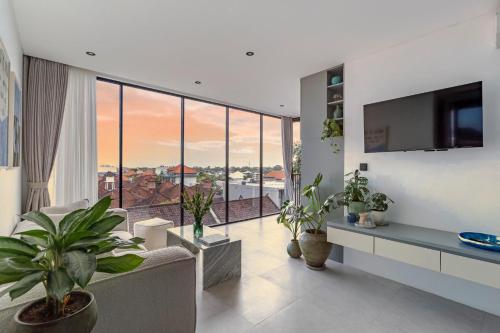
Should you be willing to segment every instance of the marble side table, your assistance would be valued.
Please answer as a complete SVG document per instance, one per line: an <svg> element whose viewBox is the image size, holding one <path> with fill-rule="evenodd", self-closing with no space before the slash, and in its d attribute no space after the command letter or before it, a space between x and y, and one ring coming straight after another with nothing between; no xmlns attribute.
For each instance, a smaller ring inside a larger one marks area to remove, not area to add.
<svg viewBox="0 0 500 333"><path fill-rule="evenodd" d="M194 254L201 253L199 257L202 261L203 289L207 289L213 286L233 278L241 277L241 240L232 238L227 242L222 244L211 246L207 246L201 243L195 238L192 225L188 225L167 229L167 246L182 246L188 249ZM225 234L215 229L207 226L203 226L203 236L214 234Z"/></svg>

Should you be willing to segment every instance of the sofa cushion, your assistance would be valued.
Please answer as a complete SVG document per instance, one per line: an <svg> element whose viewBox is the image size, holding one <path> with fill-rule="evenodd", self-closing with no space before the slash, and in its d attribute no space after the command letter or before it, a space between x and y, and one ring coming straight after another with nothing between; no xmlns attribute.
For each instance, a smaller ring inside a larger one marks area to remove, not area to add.
<svg viewBox="0 0 500 333"><path fill-rule="evenodd" d="M81 209L85 209L89 208L89 201L86 199L78 201L62 206L58 206L44 207L40 209L40 213L41 212L48 215L61 214L67 214L75 210Z"/></svg>

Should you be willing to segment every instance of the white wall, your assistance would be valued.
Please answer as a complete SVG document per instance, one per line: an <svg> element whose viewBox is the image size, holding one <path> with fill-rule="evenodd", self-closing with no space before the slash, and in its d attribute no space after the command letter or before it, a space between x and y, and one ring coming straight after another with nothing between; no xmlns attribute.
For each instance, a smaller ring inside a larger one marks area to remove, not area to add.
<svg viewBox="0 0 500 333"><path fill-rule="evenodd" d="M21 168L14 168L12 169L0 169L0 235L5 235L9 233L17 220L17 216L21 211ZM11 63L11 70L14 71L19 82L22 80L22 58L23 52L18 34L16 22L14 20L14 14L9 0L0 0L0 37L7 50Z"/></svg>
<svg viewBox="0 0 500 333"><path fill-rule="evenodd" d="M495 48L496 23L495 12L476 19L438 31L421 38L354 61L346 62L345 117L345 170L356 169L360 162L367 162L369 171L365 174L369 177L371 187L387 194L397 202L389 211L389 219L409 224L456 232L463 231L476 231L500 234L500 50ZM457 149L444 152L400 152L365 154L363 142L363 105L369 103L476 81L483 80L484 130L484 148ZM346 248L344 258L346 263L488 311L500 314L500 291L383 259L365 255Z"/></svg>

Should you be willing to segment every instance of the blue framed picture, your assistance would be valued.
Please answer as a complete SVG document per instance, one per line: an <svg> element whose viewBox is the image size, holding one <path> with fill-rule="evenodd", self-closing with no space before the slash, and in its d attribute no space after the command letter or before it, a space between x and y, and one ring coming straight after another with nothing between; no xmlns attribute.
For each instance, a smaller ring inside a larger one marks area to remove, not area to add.
<svg viewBox="0 0 500 333"><path fill-rule="evenodd" d="M21 126L22 104L22 94L19 83L16 79L16 74L12 71L10 76L9 109L9 129L8 127L9 139L8 148L9 154L8 165L11 167L19 167L21 163Z"/></svg>

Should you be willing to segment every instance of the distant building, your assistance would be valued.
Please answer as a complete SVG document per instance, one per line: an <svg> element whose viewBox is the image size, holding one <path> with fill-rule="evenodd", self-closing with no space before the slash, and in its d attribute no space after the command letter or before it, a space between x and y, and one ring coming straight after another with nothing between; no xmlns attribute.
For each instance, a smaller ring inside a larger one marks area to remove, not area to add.
<svg viewBox="0 0 500 333"><path fill-rule="evenodd" d="M187 186L192 186L196 185L196 181L198 173L198 170L185 165L184 168L184 185ZM174 167L172 167L167 169L167 174L166 179L175 184L180 184L181 182L181 167L182 166L178 165Z"/></svg>

